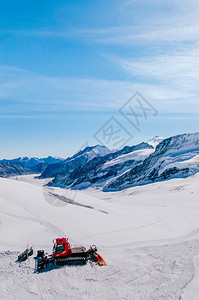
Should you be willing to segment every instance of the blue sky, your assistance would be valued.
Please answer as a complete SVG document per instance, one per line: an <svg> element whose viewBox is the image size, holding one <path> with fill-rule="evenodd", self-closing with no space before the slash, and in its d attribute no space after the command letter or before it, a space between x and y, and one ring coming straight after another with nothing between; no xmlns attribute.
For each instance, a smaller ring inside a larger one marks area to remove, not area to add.
<svg viewBox="0 0 199 300"><path fill-rule="evenodd" d="M65 157L74 153L85 143L97 144L94 135L113 115L134 138L128 144L134 144L157 135L165 137L181 133L198 131L199 107L198 95L199 89L199 20L198 0L158 0L150 1L146 0L68 1L59 0L37 1L9 1L0 3L0 119L1 159L19 156L40 156L53 155ZM143 119L139 132L117 111L138 90L154 107L158 111L158 115Z"/></svg>

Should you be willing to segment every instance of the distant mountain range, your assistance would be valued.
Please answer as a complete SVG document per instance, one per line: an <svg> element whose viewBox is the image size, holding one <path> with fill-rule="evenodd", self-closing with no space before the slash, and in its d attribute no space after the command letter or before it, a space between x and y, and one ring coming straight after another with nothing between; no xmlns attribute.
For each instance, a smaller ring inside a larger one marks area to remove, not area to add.
<svg viewBox="0 0 199 300"><path fill-rule="evenodd" d="M48 158L40 158L32 157L34 158L24 157L19 157L8 161L13 162L19 162L23 164L24 166L25 167L30 168L34 167L39 164L42 163L47 165L57 163L62 161L65 159L59 158L55 158L51 156L46 157Z"/></svg>
<svg viewBox="0 0 199 300"><path fill-rule="evenodd" d="M49 184L50 185L65 187L70 187L78 189L86 188L94 184L99 186L103 186L109 180L119 175L140 164L151 154L155 151L155 146L153 146L164 139L156 137L147 143L142 143L132 146L126 146L122 149L112 151L104 146L99 146L87 147L71 157L57 164L49 165L41 175L40 178L54 178Z"/></svg>
<svg viewBox="0 0 199 300"><path fill-rule="evenodd" d="M86 148L78 153L74 156L62 162L48 166L42 174L40 178L53 178L49 185L79 189L91 187L101 188L105 191L115 191L134 186L180 177L187 177L199 172L199 133L184 134L164 139L160 137L156 137L146 143L142 143L132 146L127 146L120 150L108 153L107 155L105 150L102 155L91 156L90 152L93 153L97 146Z"/></svg>
<svg viewBox="0 0 199 300"><path fill-rule="evenodd" d="M98 145L85 148L74 155L65 159L49 157L45 158L30 158L26 157L0 161L0 176L7 177L7 176L37 173L41 173L40 178L52 178L48 185L78 189L82 189L90 187L102 188L105 191L115 191L134 186L180 177L187 177L199 172L199 133L185 134L174 136L169 138L155 137L146 143L144 142L137 145L130 146L126 146L122 149L113 151L106 147Z"/></svg>
<svg viewBox="0 0 199 300"><path fill-rule="evenodd" d="M66 187L85 188L93 184L99 183L103 182L120 174L132 167L140 163L149 155L154 151L154 148L150 145L146 143L142 143L135 146L127 146L120 150L110 153L106 155L97 156L92 159L87 160L88 152L86 152L61 163L57 166L53 165L49 166L41 176L41 178L50 177L55 177L51 183L53 185L63 186ZM95 145L91 151L93 151L96 147Z"/></svg>
<svg viewBox="0 0 199 300"><path fill-rule="evenodd" d="M0 161L0 176L5 177L17 175L22 175L34 173L41 173L51 164L57 163L62 161L65 159L59 158L55 158L51 156L46 157L48 158L40 158L32 157L34 158L24 157L19 157L14 159L8 160L4 159Z"/></svg>

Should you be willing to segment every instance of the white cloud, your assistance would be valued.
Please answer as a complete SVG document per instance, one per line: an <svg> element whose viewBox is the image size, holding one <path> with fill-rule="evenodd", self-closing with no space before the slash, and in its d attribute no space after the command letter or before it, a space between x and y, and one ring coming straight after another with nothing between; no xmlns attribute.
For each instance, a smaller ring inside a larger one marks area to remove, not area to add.
<svg viewBox="0 0 199 300"><path fill-rule="evenodd" d="M2 78L0 88L0 113L8 117L27 115L34 117L36 114L39 118L42 114L49 117L53 115L69 111L117 111L137 90L145 97L162 113L171 111L172 106L172 113L179 112L195 112L195 107L196 101L194 92L190 97L190 93L179 89L174 86L146 83L131 81L114 81L96 80L85 78L80 79L74 78L61 78L45 77L38 74L23 70L2 67L0 70L0 74Z"/></svg>
<svg viewBox="0 0 199 300"><path fill-rule="evenodd" d="M137 43L147 43L154 42L158 43L167 42L173 43L195 42L199 37L199 19L198 0L169 0L165 1L159 0L152 1L144 0L132 0L121 2L120 9L118 9L118 18L122 20L122 25L118 26L98 29L86 29L76 30L77 35L92 39L96 42L108 44L115 44L127 46L131 46Z"/></svg>
<svg viewBox="0 0 199 300"><path fill-rule="evenodd" d="M66 39L70 38L92 40L96 42L111 44L117 44L129 46L133 45L138 42L179 42L194 41L199 38L199 19L198 0L169 0L165 1L159 0L152 1L144 0L132 0L128 1L122 1L119 7L117 8L118 18L122 18L122 26L116 26L97 28L81 28L77 29L65 27L55 30L1 30L0 35L8 34L25 36L36 37L61 38Z"/></svg>
<svg viewBox="0 0 199 300"><path fill-rule="evenodd" d="M150 93L154 92L154 96L159 98L162 102L160 107L162 111L179 112L198 112L199 110L199 100L198 102L199 88L198 84L199 78L199 50L190 50L189 52L175 53L174 54L142 58L138 59L129 58L114 58L117 63L134 77L143 82L148 82L147 86Z"/></svg>
<svg viewBox="0 0 199 300"><path fill-rule="evenodd" d="M148 99L154 102L159 110L177 112L194 112L198 106L199 52L198 48L199 28L199 20L198 1L192 0L169 0L165 2L158 0L152 2L147 0L134 0L132 1L121 2L123 17L128 16L122 26L118 26L98 29L72 29L68 31L7 31L7 33L25 35L56 38L65 38L69 37L109 44L117 44L129 50L134 46L143 46L149 52L137 54L133 52L131 56L126 56L121 50L119 55L113 55L112 51L107 47L107 56L132 76L132 80L125 81L107 80L101 80L86 78L69 78L47 77L24 70L5 67L0 68L1 83L0 88L0 102L11 103L6 106L0 104L3 111L14 110L28 112L32 110L36 111L51 112L70 110L108 110L117 109L138 90ZM153 13L152 18L145 8L145 13L136 15L136 4L143 8L147 5ZM131 21L128 15L135 17L136 21Z"/></svg>

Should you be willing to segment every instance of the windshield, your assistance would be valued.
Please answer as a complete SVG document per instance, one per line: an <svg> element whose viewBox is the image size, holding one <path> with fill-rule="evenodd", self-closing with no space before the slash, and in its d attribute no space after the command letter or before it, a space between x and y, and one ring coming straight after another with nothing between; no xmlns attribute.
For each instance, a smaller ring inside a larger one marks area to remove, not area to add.
<svg viewBox="0 0 199 300"><path fill-rule="evenodd" d="M63 252L65 247L64 248L64 244L57 244L59 245L55 245L54 252L55 253L59 253Z"/></svg>

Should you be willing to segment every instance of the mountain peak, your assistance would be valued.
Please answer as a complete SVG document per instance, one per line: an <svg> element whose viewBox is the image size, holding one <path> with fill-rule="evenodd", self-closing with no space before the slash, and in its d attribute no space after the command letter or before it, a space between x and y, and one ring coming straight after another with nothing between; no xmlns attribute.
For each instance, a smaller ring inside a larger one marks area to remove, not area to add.
<svg viewBox="0 0 199 300"><path fill-rule="evenodd" d="M155 137L149 140L148 143L150 145L154 147L155 149L157 145L164 140L164 138L159 136L155 136Z"/></svg>

